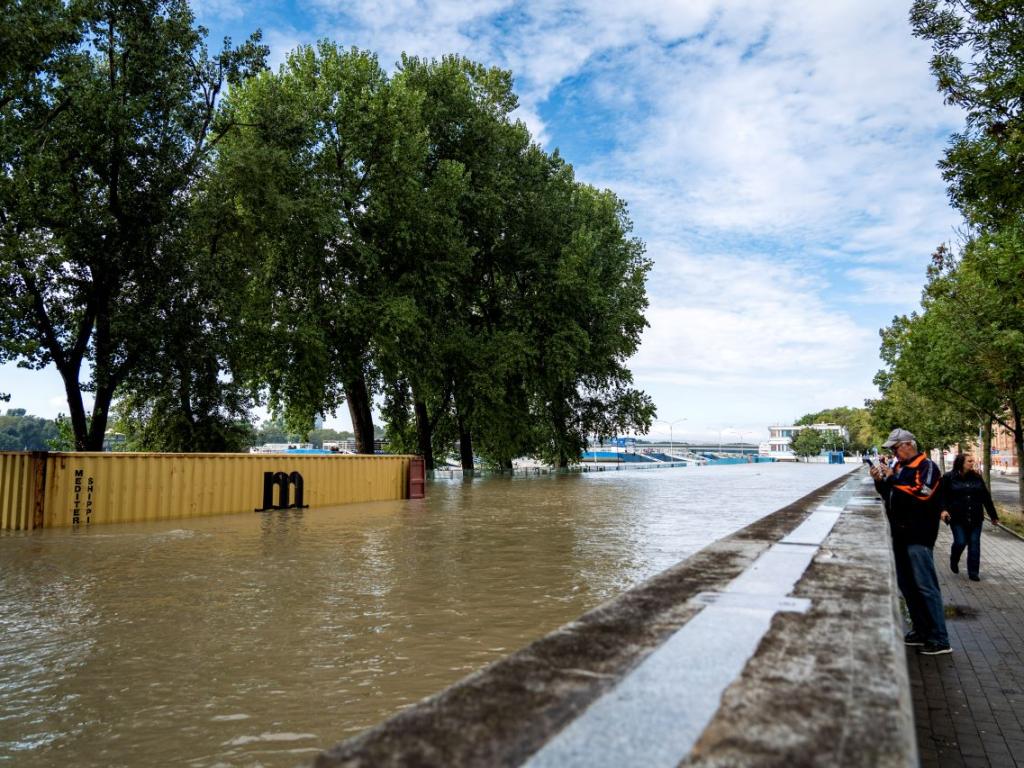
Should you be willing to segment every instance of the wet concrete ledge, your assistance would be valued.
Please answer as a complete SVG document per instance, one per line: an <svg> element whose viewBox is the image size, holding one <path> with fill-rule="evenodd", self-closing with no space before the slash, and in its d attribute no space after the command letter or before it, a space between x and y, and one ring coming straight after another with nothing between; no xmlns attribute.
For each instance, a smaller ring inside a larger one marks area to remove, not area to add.
<svg viewBox="0 0 1024 768"><path fill-rule="evenodd" d="M690 750L670 763L689 765L876 765L917 765L911 698L886 525L880 504L872 499L873 491L859 472L839 479L722 540L563 627L318 757L315 766L517 766L527 761L629 675L704 608L695 598L701 593L721 591L830 499L841 498L845 506L791 595L811 601L806 613L775 613L750 662L723 692L717 710ZM617 741L629 742L631 723L623 720Z"/></svg>

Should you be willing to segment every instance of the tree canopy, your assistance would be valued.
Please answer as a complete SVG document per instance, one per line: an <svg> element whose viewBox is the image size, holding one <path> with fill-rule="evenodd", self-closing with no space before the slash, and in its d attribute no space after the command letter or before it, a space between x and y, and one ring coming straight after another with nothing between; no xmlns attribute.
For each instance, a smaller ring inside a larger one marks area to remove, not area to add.
<svg viewBox="0 0 1024 768"><path fill-rule="evenodd" d="M871 411L866 408L860 408L841 406L807 414L795 421L795 425L808 425L826 423L837 424L846 428L849 434L849 441L835 447L862 453L879 444L879 437L872 420Z"/></svg>
<svg viewBox="0 0 1024 768"><path fill-rule="evenodd" d="M0 281L5 299L0 305L0 359L14 359L36 369L53 362L64 382L77 449L100 450L112 400L127 379L160 358L177 303L189 301L187 273L194 254L184 237L192 190L206 169L215 144L213 130L221 88L260 68L266 51L255 36L242 46L210 56L185 0L156 0L128 3L111 0L84 1L6 4L5 30L17 31L16 61L5 47L0 125ZM82 391L93 393L92 414L85 412Z"/></svg>
<svg viewBox="0 0 1024 768"><path fill-rule="evenodd" d="M158 450L239 450L253 439L252 409L267 404L288 435L307 436L316 418L347 404L360 451L374 450L374 403L382 403L386 433L396 449L446 456L457 442L466 469L479 457L497 466L510 466L513 456L532 453L562 466L577 460L589 436L648 430L655 410L626 367L645 326L647 260L620 197L578 181L570 163L540 147L513 114L518 105L510 72L451 55L434 61L406 55L389 74L372 53L327 42L296 48L275 73L266 69L259 35L211 56L184 0L88 0L68 5L53 0L45 14L19 3L7 12L33 33L2 61L0 115L0 283L12 300L0 307L0 358L37 368L53 362L64 379L76 448L98 450L111 412L132 446ZM82 392L93 393L96 406L87 414Z"/></svg>
<svg viewBox="0 0 1024 768"><path fill-rule="evenodd" d="M58 431L56 423L48 419L27 415L25 409L8 409L5 415L0 416L0 450L9 451L42 451L50 449L50 441L57 439Z"/></svg>
<svg viewBox="0 0 1024 768"><path fill-rule="evenodd" d="M809 457L819 455L826 446L826 435L817 429L810 427L805 427L798 432L794 437L791 445L793 452L800 457Z"/></svg>
<svg viewBox="0 0 1024 768"><path fill-rule="evenodd" d="M917 0L912 6L911 21L915 34L931 42L933 48L932 71L947 102L965 110L965 128L954 136L940 164L954 205L963 213L968 228L960 247L940 246L933 255L919 313L897 317L882 333L883 369L876 378L884 397L873 405L876 425L909 427L925 446L942 448L982 431L990 439L992 423L1002 423L1014 436L1018 466L1024 465L1024 186L1018 170L1024 158L1024 114L1019 95L1024 76L1024 27L1018 3L1008 0ZM1024 505L1024 476L1021 472L1019 495Z"/></svg>

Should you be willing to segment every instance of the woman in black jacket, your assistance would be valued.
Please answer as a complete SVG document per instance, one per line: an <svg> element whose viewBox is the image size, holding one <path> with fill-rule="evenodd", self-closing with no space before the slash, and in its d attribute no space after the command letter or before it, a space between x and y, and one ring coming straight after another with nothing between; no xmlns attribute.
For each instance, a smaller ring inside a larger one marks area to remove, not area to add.
<svg viewBox="0 0 1024 768"><path fill-rule="evenodd" d="M964 549L968 550L967 564L969 578L974 581L980 581L980 540L985 510L993 522L997 522L998 516L989 491L981 475L976 471L973 457L961 454L955 458L952 470L942 477L942 519L950 524L954 540L950 555L950 568L955 573L959 573L959 561Z"/></svg>

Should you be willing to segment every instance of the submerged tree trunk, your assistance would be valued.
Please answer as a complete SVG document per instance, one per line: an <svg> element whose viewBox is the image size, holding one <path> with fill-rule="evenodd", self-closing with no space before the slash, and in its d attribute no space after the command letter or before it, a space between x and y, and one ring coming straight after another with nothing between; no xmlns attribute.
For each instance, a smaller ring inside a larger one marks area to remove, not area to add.
<svg viewBox="0 0 1024 768"><path fill-rule="evenodd" d="M373 454L375 446L374 441L374 431L370 398L364 374L361 369L355 379L345 383L345 393L348 404L355 437L357 452L361 454Z"/></svg>
<svg viewBox="0 0 1024 768"><path fill-rule="evenodd" d="M414 396L414 409L417 433L418 450L424 459L426 472L432 472L436 468L432 448L432 426L425 401Z"/></svg>
<svg viewBox="0 0 1024 768"><path fill-rule="evenodd" d="M459 435L461 465L465 476L466 473L472 474L475 468L474 460L474 456L471 433L461 413L457 415Z"/></svg>

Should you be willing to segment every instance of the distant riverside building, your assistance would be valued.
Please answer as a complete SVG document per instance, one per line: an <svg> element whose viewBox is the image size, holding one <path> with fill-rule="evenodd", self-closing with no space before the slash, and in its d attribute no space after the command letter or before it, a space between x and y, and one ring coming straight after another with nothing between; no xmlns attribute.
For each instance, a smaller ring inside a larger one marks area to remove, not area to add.
<svg viewBox="0 0 1024 768"><path fill-rule="evenodd" d="M1017 459L1013 433L1005 427L996 423L993 427L992 446L992 466L1005 470L1017 468ZM979 446L979 456L981 451Z"/></svg>
<svg viewBox="0 0 1024 768"><path fill-rule="evenodd" d="M844 442L849 440L849 431L841 425L829 423L818 423L810 425L774 425L769 427L769 440L760 444L759 449L759 454L773 458L779 461L796 461L797 457L791 447L793 439L800 430L810 427L815 429L822 433L835 435Z"/></svg>
<svg viewBox="0 0 1024 768"><path fill-rule="evenodd" d="M991 455L991 466L994 471L1014 471L1018 470L1016 452L1012 431L1000 424L994 422L992 430ZM965 446L968 452L979 458L983 456L982 441L979 436ZM956 444L946 452L947 459L952 460L958 453Z"/></svg>
<svg viewBox="0 0 1024 768"><path fill-rule="evenodd" d="M124 451L127 440L124 434L115 432L112 430L107 430L104 437L102 450L107 452L120 451Z"/></svg>

